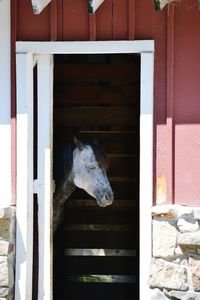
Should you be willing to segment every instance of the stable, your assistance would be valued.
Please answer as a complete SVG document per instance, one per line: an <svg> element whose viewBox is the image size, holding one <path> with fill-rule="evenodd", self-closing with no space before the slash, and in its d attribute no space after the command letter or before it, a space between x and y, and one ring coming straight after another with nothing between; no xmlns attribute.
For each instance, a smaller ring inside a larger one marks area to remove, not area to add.
<svg viewBox="0 0 200 300"><path fill-rule="evenodd" d="M68 299L127 299L131 297L142 300L164 298L198 297L200 289L196 283L199 257L198 235L200 231L199 224L200 176L199 133L199 104L198 87L199 69L198 62L200 44L198 40L199 16L197 0L186 0L183 4L173 1L95 0L42 0L0 0L0 7L0 118L0 138L2 142L0 153L0 234L4 248L0 253L0 258L8 274L0 287L0 298L8 299L14 295L15 300ZM64 208L64 220L54 235L52 222L55 185L56 154L66 143L78 140L86 144L98 139L110 162L106 175L114 193L113 204L103 208L86 192L77 188L66 201ZM187 269L181 262L187 260ZM162 278L175 278L168 281Z"/></svg>

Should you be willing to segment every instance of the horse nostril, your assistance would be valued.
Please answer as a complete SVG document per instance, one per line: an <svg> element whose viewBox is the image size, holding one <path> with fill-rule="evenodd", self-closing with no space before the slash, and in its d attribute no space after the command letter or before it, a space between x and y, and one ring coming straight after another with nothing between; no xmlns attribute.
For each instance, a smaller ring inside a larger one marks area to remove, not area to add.
<svg viewBox="0 0 200 300"><path fill-rule="evenodd" d="M106 200L111 204L113 201L113 197L114 199L113 193L109 192L111 193L108 193L105 197Z"/></svg>

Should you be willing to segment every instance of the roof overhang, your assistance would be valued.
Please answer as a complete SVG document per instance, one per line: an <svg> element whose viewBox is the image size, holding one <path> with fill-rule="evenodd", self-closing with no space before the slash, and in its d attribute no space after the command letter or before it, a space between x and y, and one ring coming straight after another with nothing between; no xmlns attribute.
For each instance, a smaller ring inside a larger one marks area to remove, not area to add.
<svg viewBox="0 0 200 300"><path fill-rule="evenodd" d="M51 1L52 0L31 0L32 2L33 12L36 14L40 14L43 10ZM89 14L93 14L105 0L84 0L87 1L88 12ZM172 2L174 2L177 0L153 0L154 6L157 11L161 11L166 5ZM200 0L197 0L199 8L200 8ZM152 0L148 0L150 1Z"/></svg>

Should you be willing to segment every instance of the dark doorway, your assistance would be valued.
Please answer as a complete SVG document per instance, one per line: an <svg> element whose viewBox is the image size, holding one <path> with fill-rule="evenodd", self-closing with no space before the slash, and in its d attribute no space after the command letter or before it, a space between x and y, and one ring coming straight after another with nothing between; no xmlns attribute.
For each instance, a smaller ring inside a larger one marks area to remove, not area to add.
<svg viewBox="0 0 200 300"><path fill-rule="evenodd" d="M140 55L96 55L55 55L54 82L54 151L68 141L71 141L75 135L85 142L89 141L94 138L98 138L110 161L110 167L108 171L108 177L114 192L115 201L111 206L104 208L97 206L96 201L82 190L78 189L68 199L65 206L65 220L54 236L54 300L63 299L76 300L139 299L139 189L139 141L140 89Z"/></svg>

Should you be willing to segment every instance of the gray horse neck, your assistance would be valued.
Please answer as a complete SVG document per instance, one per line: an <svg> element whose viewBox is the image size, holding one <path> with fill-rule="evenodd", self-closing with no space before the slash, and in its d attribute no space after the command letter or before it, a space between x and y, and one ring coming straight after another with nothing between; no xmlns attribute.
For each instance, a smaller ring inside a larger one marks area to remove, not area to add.
<svg viewBox="0 0 200 300"><path fill-rule="evenodd" d="M64 207L65 201L69 198L72 193L76 188L76 186L68 179L66 179L59 189L59 190L55 192L53 200L53 227L54 233L62 221L64 217Z"/></svg>

